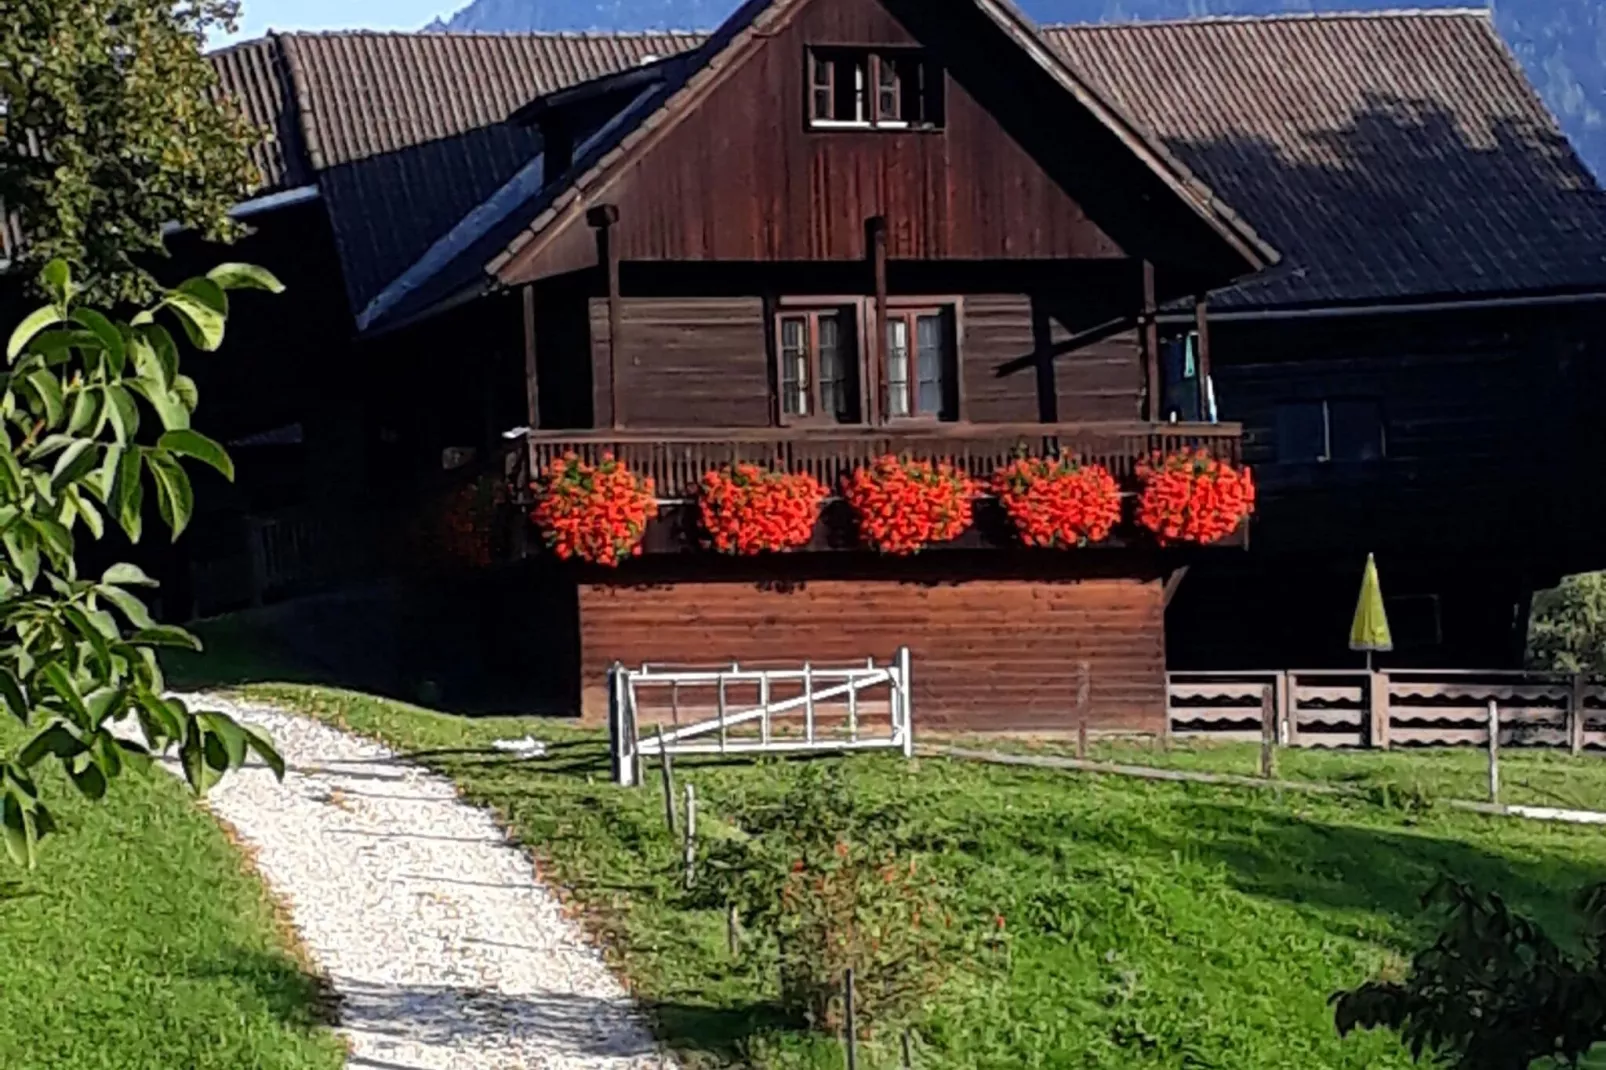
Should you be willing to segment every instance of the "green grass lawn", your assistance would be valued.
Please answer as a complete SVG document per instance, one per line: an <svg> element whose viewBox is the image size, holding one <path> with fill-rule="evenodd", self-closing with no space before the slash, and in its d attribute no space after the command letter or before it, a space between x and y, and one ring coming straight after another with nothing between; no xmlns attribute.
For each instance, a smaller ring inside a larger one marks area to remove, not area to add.
<svg viewBox="0 0 1606 1070"><path fill-rule="evenodd" d="M99 805L78 798L60 775L49 774L41 785L62 829L43 844L37 870L19 870L0 858L0 1066L8 1070L334 1070L344 1063L340 1040L318 1021L319 987L292 958L263 887L216 823L190 800L176 778L155 769L124 776ZM17 742L21 732L11 723L0 723L0 749Z"/></svg>
<svg viewBox="0 0 1606 1070"><path fill-rule="evenodd" d="M985 927L1005 916L1010 947L970 961L922 1017L915 1062L922 1067L1181 1067L1244 1070L1410 1067L1392 1035L1335 1036L1329 994L1401 963L1434 929L1418 898L1443 873L1497 892L1556 928L1576 887L1606 877L1606 835L1601 830L1486 817L1436 808L1410 813L1354 800L988 766L934 759L852 758L855 791L911 807L933 852L926 869L962 891L961 924ZM720 912L693 908L678 887L678 848L666 838L658 792L612 787L599 734L538 720L460 720L362 696L296 686L251 688L251 692L385 740L456 779L470 799L493 807L587 911L620 968L653 1011L660 1034L697 1064L722 1062L760 1068L841 1067L837 1045L790 1029L773 1011L774 969L730 957ZM1409 780L1476 799L1477 755L1284 754L1284 774L1326 779ZM781 794L800 764L772 762L763 765L687 763L678 772L695 783L707 818L731 812L740 799ZM1578 804L1606 798L1606 766L1596 760L1512 753L1507 781L1529 780ZM1174 765L1254 771L1253 747L1141 754ZM484 750L493 738L528 733L555 743L547 759L520 763ZM1109 745L1103 757L1139 758L1130 747ZM893 1065L882 1051L860 1065Z"/></svg>

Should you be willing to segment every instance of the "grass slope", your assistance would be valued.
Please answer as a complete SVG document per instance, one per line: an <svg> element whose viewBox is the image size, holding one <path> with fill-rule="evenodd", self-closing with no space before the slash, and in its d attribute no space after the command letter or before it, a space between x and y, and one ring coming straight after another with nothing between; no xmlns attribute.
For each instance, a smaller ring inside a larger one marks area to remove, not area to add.
<svg viewBox="0 0 1606 1070"><path fill-rule="evenodd" d="M1003 914L1011 938L1008 953L977 963L947 989L925 1017L916 1065L951 1067L1179 1067L1242 1070L1402 1068L1412 1065L1393 1037L1374 1033L1339 1040L1326 1002L1330 993L1400 964L1430 932L1418 896L1444 873L1499 892L1554 926L1575 887L1606 877L1606 838L1600 831L1433 810L1412 814L1354 801L994 767L940 760L852 759L857 791L911 803L931 840L951 843L927 868L962 889L968 923L986 927ZM658 792L617 790L608 783L604 749L597 735L539 720L458 720L363 696L304 687L265 687L252 692L385 740L454 778L470 799L493 807L589 912L623 971L654 1011L660 1034L697 1064L726 1062L763 1068L841 1067L835 1044L793 1031L772 1014L773 970L730 958L720 915L688 906L677 884L677 850L665 837ZM1287 772L1338 779L1399 778L1417 767L1461 792L1472 758L1410 766L1416 755L1288 755ZM715 818L744 796L780 794L797 764L679 766ZM1508 778L1563 783L1581 799L1606 798L1606 768L1589 758L1557 775L1548 757L1510 755ZM555 743L546 760L516 763L485 749L492 739L528 733ZM1175 764L1251 771L1252 747L1172 754ZM860 1065L894 1065L884 1052Z"/></svg>
<svg viewBox="0 0 1606 1070"><path fill-rule="evenodd" d="M343 1049L334 1034L317 1023L318 985L291 958L267 894L214 821L191 802L176 778L155 770L123 777L101 804L88 803L74 794L63 777L49 775L42 786L62 826L61 834L45 842L37 870L21 871L0 859L0 1067L17 1070L334 1070L343 1064ZM14 725L0 724L0 749L21 738Z"/></svg>

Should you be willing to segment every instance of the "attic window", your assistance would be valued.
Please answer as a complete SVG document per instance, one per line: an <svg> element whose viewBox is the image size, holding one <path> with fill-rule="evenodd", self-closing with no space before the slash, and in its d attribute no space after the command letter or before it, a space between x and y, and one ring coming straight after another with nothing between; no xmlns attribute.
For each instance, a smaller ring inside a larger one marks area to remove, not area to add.
<svg viewBox="0 0 1606 1070"><path fill-rule="evenodd" d="M813 48L807 52L809 126L818 128L937 129L943 125L943 78L941 69L918 51L835 48Z"/></svg>

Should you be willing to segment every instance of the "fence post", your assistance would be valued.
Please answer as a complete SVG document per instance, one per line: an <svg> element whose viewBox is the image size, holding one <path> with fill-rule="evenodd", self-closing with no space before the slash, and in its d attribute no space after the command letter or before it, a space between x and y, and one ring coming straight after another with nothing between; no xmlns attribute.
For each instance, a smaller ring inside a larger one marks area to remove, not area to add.
<svg viewBox="0 0 1606 1070"><path fill-rule="evenodd" d="M897 652L898 679L895 686L896 696L896 704L901 713L902 745L903 753L906 758L914 758L914 740L912 710L911 659L909 648L901 645Z"/></svg>
<svg viewBox="0 0 1606 1070"><path fill-rule="evenodd" d="M1572 755L1577 756L1582 753L1587 725L1585 701L1587 693L1587 679L1584 673L1575 673L1573 677L1571 695L1569 706L1569 743Z"/></svg>
<svg viewBox="0 0 1606 1070"><path fill-rule="evenodd" d="M1369 704L1369 742L1372 747L1386 750L1390 748L1389 735L1389 687L1387 674L1383 672L1371 672L1369 676L1368 694Z"/></svg>
<svg viewBox="0 0 1606 1070"><path fill-rule="evenodd" d="M625 707L624 670L622 663L616 661L608 670L610 747L612 762L612 772L615 783L621 786L630 786L632 782L633 766L631 742L628 738L628 724Z"/></svg>
<svg viewBox="0 0 1606 1070"><path fill-rule="evenodd" d="M1290 747L1298 746L1298 723L1294 705L1297 683L1295 676L1288 672L1278 672L1277 677L1277 702L1281 724L1281 734L1283 744Z"/></svg>
<svg viewBox="0 0 1606 1070"><path fill-rule="evenodd" d="M1277 721L1274 696L1275 686L1269 683L1263 686L1262 701L1262 730L1260 768L1261 776L1266 779L1275 779L1277 771L1276 764Z"/></svg>
<svg viewBox="0 0 1606 1070"><path fill-rule="evenodd" d="M685 814L683 857L685 886L688 890L693 887L695 879L696 798L693 784L688 782L685 786Z"/></svg>
<svg viewBox="0 0 1606 1070"><path fill-rule="evenodd" d="M1491 698L1488 705L1488 786L1490 803L1499 803L1499 738L1500 734L1498 704L1497 700Z"/></svg>
<svg viewBox="0 0 1606 1070"><path fill-rule="evenodd" d="M666 826L670 837L674 836L676 831L676 819L671 758L661 725L655 726L659 752L661 778L665 811Z"/></svg>
<svg viewBox="0 0 1606 1070"><path fill-rule="evenodd" d="M1078 685L1076 701L1077 735L1076 755L1079 760L1086 760L1088 753L1088 723L1090 692L1090 663L1086 660L1081 660L1078 667Z"/></svg>

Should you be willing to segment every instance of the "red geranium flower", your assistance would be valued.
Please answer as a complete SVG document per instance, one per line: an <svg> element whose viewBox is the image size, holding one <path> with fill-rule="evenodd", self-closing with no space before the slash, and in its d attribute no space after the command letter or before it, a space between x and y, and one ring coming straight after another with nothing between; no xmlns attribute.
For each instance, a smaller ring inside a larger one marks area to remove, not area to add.
<svg viewBox="0 0 1606 1070"><path fill-rule="evenodd" d="M1178 451L1167 455L1158 455L1140 464L1137 471L1143 486L1138 503L1138 522L1156 535L1160 544L1182 541L1209 544L1229 536L1254 511L1255 489L1250 470L1216 459L1203 449Z"/></svg>
<svg viewBox="0 0 1606 1070"><path fill-rule="evenodd" d="M724 553L745 554L796 549L810 542L826 491L814 476L804 473L792 474L766 470L746 462L707 472L699 483L699 506L701 521L716 550Z"/></svg>
<svg viewBox="0 0 1606 1070"><path fill-rule="evenodd" d="M638 555L648 520L657 512L653 479L638 476L608 453L594 466L572 452L553 461L533 486L538 498L530 516L560 560L575 557L585 561L612 566L627 556Z"/></svg>
<svg viewBox="0 0 1606 1070"><path fill-rule="evenodd" d="M975 483L966 473L945 462L915 461L885 454L866 467L860 467L844 480L843 493L856 516L861 537L872 549L893 554L910 554L929 544L955 539L971 525Z"/></svg>
<svg viewBox="0 0 1606 1070"><path fill-rule="evenodd" d="M993 473L992 485L1024 546L1064 549L1104 540L1121 517L1120 490L1108 469L1096 464L1083 465L1073 457L1063 456L1054 460L1022 457Z"/></svg>

